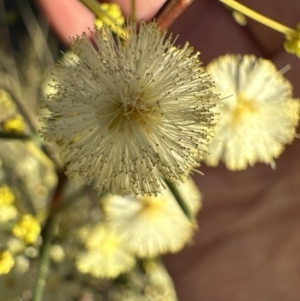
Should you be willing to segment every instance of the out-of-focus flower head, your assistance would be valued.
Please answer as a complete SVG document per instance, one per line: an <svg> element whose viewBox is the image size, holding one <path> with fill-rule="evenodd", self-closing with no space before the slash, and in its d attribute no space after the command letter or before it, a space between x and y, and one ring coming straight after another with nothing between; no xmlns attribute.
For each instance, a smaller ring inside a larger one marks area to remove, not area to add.
<svg viewBox="0 0 300 301"><path fill-rule="evenodd" d="M112 228L119 232L125 244L130 251L140 257L153 257L168 252L175 252L180 250L190 240L195 228L194 223L190 221L179 206L171 192L167 189L157 197L143 196L135 198L131 196L127 196L107 195L103 201L103 207L108 222ZM185 192L186 194L181 193L185 198L188 207L194 216L201 204L201 196L197 189L191 180L187 180L188 185L183 183L177 188L181 192Z"/></svg>
<svg viewBox="0 0 300 301"><path fill-rule="evenodd" d="M215 109L220 113L221 117L216 128L216 133L209 147L209 154L206 159L207 164L215 166L222 160L230 170L236 170L245 169L248 165L252 165L257 162L262 162L275 166L274 158L277 158L284 149L284 145L293 141L299 118L299 101L292 98L292 86L275 67L269 60L259 59L252 55L226 55L215 60L208 65L207 69L215 83L215 91L221 95L221 106Z"/></svg>
<svg viewBox="0 0 300 301"><path fill-rule="evenodd" d="M10 205L15 202L15 197L11 189L6 185L1 185L0 188L0 206L5 205Z"/></svg>
<svg viewBox="0 0 300 301"><path fill-rule="evenodd" d="M31 215L27 214L22 216L19 222L15 224L12 231L14 235L15 236L19 238L25 242L29 244L35 242L39 236L41 229L40 225L37 219Z"/></svg>
<svg viewBox="0 0 300 301"><path fill-rule="evenodd" d="M15 262L13 256L8 250L3 250L5 251L0 251L0 275L9 273L12 268L13 267Z"/></svg>
<svg viewBox="0 0 300 301"><path fill-rule="evenodd" d="M123 16L119 5L115 3L100 3L99 5L101 9L105 11L107 15L116 25L121 26L124 24L125 20L125 19ZM99 28L103 26L103 20L100 18L96 18L95 23L96 26L99 27Z"/></svg>
<svg viewBox="0 0 300 301"><path fill-rule="evenodd" d="M10 220L14 219L17 215L18 213L17 209L14 204L15 198L15 197L11 189L6 185L1 185L0 188L0 224L6 223Z"/></svg>
<svg viewBox="0 0 300 301"><path fill-rule="evenodd" d="M134 257L123 247L121 238L115 230L111 229L108 225L101 223L93 228L91 231L86 232L86 231L80 233L85 243L86 251L81 253L78 257L76 264L77 267L80 272L90 274L98 278L115 278L120 274L129 270L134 266L135 262Z"/></svg>

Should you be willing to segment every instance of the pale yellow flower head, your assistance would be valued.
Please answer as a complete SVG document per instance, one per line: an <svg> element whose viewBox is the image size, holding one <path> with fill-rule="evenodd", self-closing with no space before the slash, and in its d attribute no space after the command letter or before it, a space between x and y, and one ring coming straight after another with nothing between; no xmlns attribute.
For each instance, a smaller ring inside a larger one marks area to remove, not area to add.
<svg viewBox="0 0 300 301"><path fill-rule="evenodd" d="M6 185L1 185L0 188L0 223L5 223L12 219L17 218L16 217L18 213L17 209L14 204L15 198L15 197L11 189Z"/></svg>
<svg viewBox="0 0 300 301"><path fill-rule="evenodd" d="M224 161L228 169L235 170L245 169L248 165L252 166L255 162L263 162L275 166L274 159L278 157L283 150L285 144L291 143L294 138L299 118L299 101L292 98L292 86L275 67L270 61L257 58L252 55L226 55L215 60L208 65L207 69L215 83L216 87L215 91L220 94L222 106L216 108L220 115L220 119L217 124L215 136L209 146L209 154L206 159L207 164L217 166L220 160Z"/></svg>
<svg viewBox="0 0 300 301"><path fill-rule="evenodd" d="M64 155L69 176L78 176L86 183L93 183L100 192L111 192L121 194L158 194L164 187L164 178L172 182L179 182L186 178L191 169L198 166L200 161L206 153L208 143L214 123L212 109L217 97L211 91L212 84L208 75L201 66L198 56L187 44L181 49L173 47L174 41L165 33L161 33L155 23L141 23L138 31L135 23L129 26L130 35L125 41L115 40L109 28L105 26L92 32L92 38L97 47L97 51L86 34L75 39L71 47L80 60L76 64L60 63L53 70L56 92L51 94L45 102L50 111L50 115L43 118L46 124L42 131L46 140L55 142Z"/></svg>
<svg viewBox="0 0 300 301"><path fill-rule="evenodd" d="M37 239L40 233L41 229L40 225L37 219L31 215L27 214L23 216L22 217L18 223L14 226L12 231L14 235L15 236L21 239L25 242L29 244L30 243L34 243Z"/></svg>
<svg viewBox="0 0 300 301"><path fill-rule="evenodd" d="M30 266L30 262L28 258L29 257L27 257L23 255L19 255L17 256L16 256L14 260L15 260L15 268L18 273L23 274L27 272L29 270Z"/></svg>
<svg viewBox="0 0 300 301"><path fill-rule="evenodd" d="M23 252L26 247L26 246L23 241L15 237L11 237L7 242L7 248L11 253L15 254Z"/></svg>
<svg viewBox="0 0 300 301"><path fill-rule="evenodd" d="M0 188L0 206L5 205L10 205L14 203L15 199L15 197L11 189L6 185L1 185Z"/></svg>
<svg viewBox="0 0 300 301"><path fill-rule="evenodd" d="M65 259L66 255L65 251L64 250L60 245L56 244L52 246L50 250L50 254L51 258L53 261L58 263L63 261Z"/></svg>
<svg viewBox="0 0 300 301"><path fill-rule="evenodd" d="M13 267L15 262L13 256L9 251L5 250L6 251L0 251L0 275L9 273L12 268Z"/></svg>
<svg viewBox="0 0 300 301"><path fill-rule="evenodd" d="M125 250L120 237L116 231L104 224L100 224L87 233L85 239L85 243L86 251L81 254L80 255L77 260L76 265L79 271L83 273L87 273L93 275L94 277L115 278L120 274L129 270L134 266L135 262L134 258L129 252Z"/></svg>
<svg viewBox="0 0 300 301"><path fill-rule="evenodd" d="M137 197L110 195L105 198L103 202L104 212L111 227L119 232L129 250L140 257L153 257L163 253L179 251L191 238L196 225L188 219L179 206L170 191L167 189L156 197L145 196ZM200 193L195 197L195 191L191 198L188 194L182 196L188 200L186 203L192 213L195 214L199 206L194 203L200 203ZM187 188L183 191L187 192Z"/></svg>
<svg viewBox="0 0 300 301"><path fill-rule="evenodd" d="M18 212L17 208L13 205L0 205L0 224L6 223L7 222L11 220L16 218L18 214Z"/></svg>

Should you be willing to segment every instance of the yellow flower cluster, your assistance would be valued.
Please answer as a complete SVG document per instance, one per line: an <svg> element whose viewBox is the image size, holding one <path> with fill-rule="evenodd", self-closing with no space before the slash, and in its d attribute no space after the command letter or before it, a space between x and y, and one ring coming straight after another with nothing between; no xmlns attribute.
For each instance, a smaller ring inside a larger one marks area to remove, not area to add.
<svg viewBox="0 0 300 301"><path fill-rule="evenodd" d="M100 3L99 5L101 9L107 13L108 17L110 17L116 25L122 26L124 24L125 20L123 16L121 11L120 6L115 3ZM104 21L100 18L98 16L95 21L95 26L99 28L103 26Z"/></svg>
<svg viewBox="0 0 300 301"><path fill-rule="evenodd" d="M20 133L24 132L25 128L25 123L21 115L19 114L15 114L16 107L11 96L6 90L2 89L0 89L0 119L2 119L2 131L5 132L11 132Z"/></svg>
<svg viewBox="0 0 300 301"><path fill-rule="evenodd" d="M5 132L11 132L20 133L24 132L25 128L25 123L23 118L20 114L16 114L15 116L4 121L2 125L2 130Z"/></svg>
<svg viewBox="0 0 300 301"><path fill-rule="evenodd" d="M14 205L15 197L11 189L6 185L1 185L0 188L0 223L4 223L15 218L17 215L17 210L15 206Z"/></svg>
<svg viewBox="0 0 300 301"><path fill-rule="evenodd" d="M10 188L6 185L1 185L0 188L0 206L5 205L9 205L15 202L15 197L13 193Z"/></svg>
<svg viewBox="0 0 300 301"><path fill-rule="evenodd" d="M6 251L0 251L0 275L9 273L13 266L14 266L15 262L13 256L10 251L4 250Z"/></svg>
<svg viewBox="0 0 300 301"><path fill-rule="evenodd" d="M294 34L286 36L286 40L284 44L284 47L287 52L297 55L300 59L300 23L298 23L295 31Z"/></svg>
<svg viewBox="0 0 300 301"><path fill-rule="evenodd" d="M15 236L21 239L25 242L29 244L35 242L37 239L40 233L41 229L40 225L36 218L29 214L23 216L19 222L15 224L12 231Z"/></svg>

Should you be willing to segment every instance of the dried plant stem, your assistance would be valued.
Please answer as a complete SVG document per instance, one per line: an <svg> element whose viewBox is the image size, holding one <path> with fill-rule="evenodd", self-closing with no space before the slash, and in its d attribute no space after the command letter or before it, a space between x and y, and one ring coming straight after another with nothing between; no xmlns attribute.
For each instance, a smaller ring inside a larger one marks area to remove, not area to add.
<svg viewBox="0 0 300 301"><path fill-rule="evenodd" d="M65 185L67 181L67 178L63 170L59 170L57 174L58 178L58 183L56 187L56 189L52 197L51 203L50 204L50 208L51 214L57 210L60 204L61 199L63 190Z"/></svg>
<svg viewBox="0 0 300 301"><path fill-rule="evenodd" d="M256 21L261 23L277 31L282 33L287 36L292 36L297 35L297 31L273 20L262 15L256 12L237 2L233 0L218 0L233 9L255 20Z"/></svg>
<svg viewBox="0 0 300 301"><path fill-rule="evenodd" d="M168 187L175 198L178 204L182 210L185 215L186 215L189 220L193 222L194 220L194 218L191 212L186 203L182 197L176 186L171 182L170 182L167 180L165 180L165 182Z"/></svg>
<svg viewBox="0 0 300 301"><path fill-rule="evenodd" d="M159 13L155 16L156 22L159 26L162 31L168 29L172 24L179 16L193 1L194 0L169 0L163 7Z"/></svg>
<svg viewBox="0 0 300 301"><path fill-rule="evenodd" d="M134 22L136 17L136 0L131 0L131 9L130 18L132 22Z"/></svg>

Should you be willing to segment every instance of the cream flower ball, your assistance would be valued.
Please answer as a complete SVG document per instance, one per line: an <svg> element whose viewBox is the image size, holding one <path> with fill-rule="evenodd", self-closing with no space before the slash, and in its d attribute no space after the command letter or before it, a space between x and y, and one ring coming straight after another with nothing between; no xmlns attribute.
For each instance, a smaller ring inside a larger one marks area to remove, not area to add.
<svg viewBox="0 0 300 301"><path fill-rule="evenodd" d="M161 254L169 252L176 252L183 248L186 243L190 241L196 227L195 223L188 219L176 201L172 193L167 189L156 197L152 196L139 196L141 197L109 195L105 197L103 201L104 212L107 219L108 224L119 233L122 238L127 249L139 257L154 257ZM201 194L190 179L178 186L178 190L184 199L186 204L194 217L201 206Z"/></svg>
<svg viewBox="0 0 300 301"><path fill-rule="evenodd" d="M293 98L291 85L270 61L250 55L232 55L228 54L215 60L208 65L207 69L215 83L215 92L220 94L220 106L216 107L215 113L219 114L215 135L209 146L209 154L206 158L207 164L215 166L222 160L230 170L241 170L253 165L257 162L262 162L275 167L275 159L282 153L285 145L292 142L295 136L299 118L299 100Z"/></svg>
<svg viewBox="0 0 300 301"><path fill-rule="evenodd" d="M191 169L197 167L207 151L208 143L215 124L212 110L217 99L216 95L211 92L212 83L208 75L202 67L197 53L187 44L182 48L175 47L173 39L166 32L162 33L154 22L146 24L142 22L139 28L134 24L129 25L128 36L124 36L124 40L115 39L109 27L96 28L92 35L92 42L86 33L74 39L71 49L77 59L70 57L57 64L52 71L54 93L50 94L44 102L49 111L43 117L44 125L41 132L46 141L55 142L63 155L68 176L79 176L82 181L88 184L93 183L100 193L105 192L140 195L156 195L165 188L164 179L174 182L180 182L187 177Z"/></svg>

